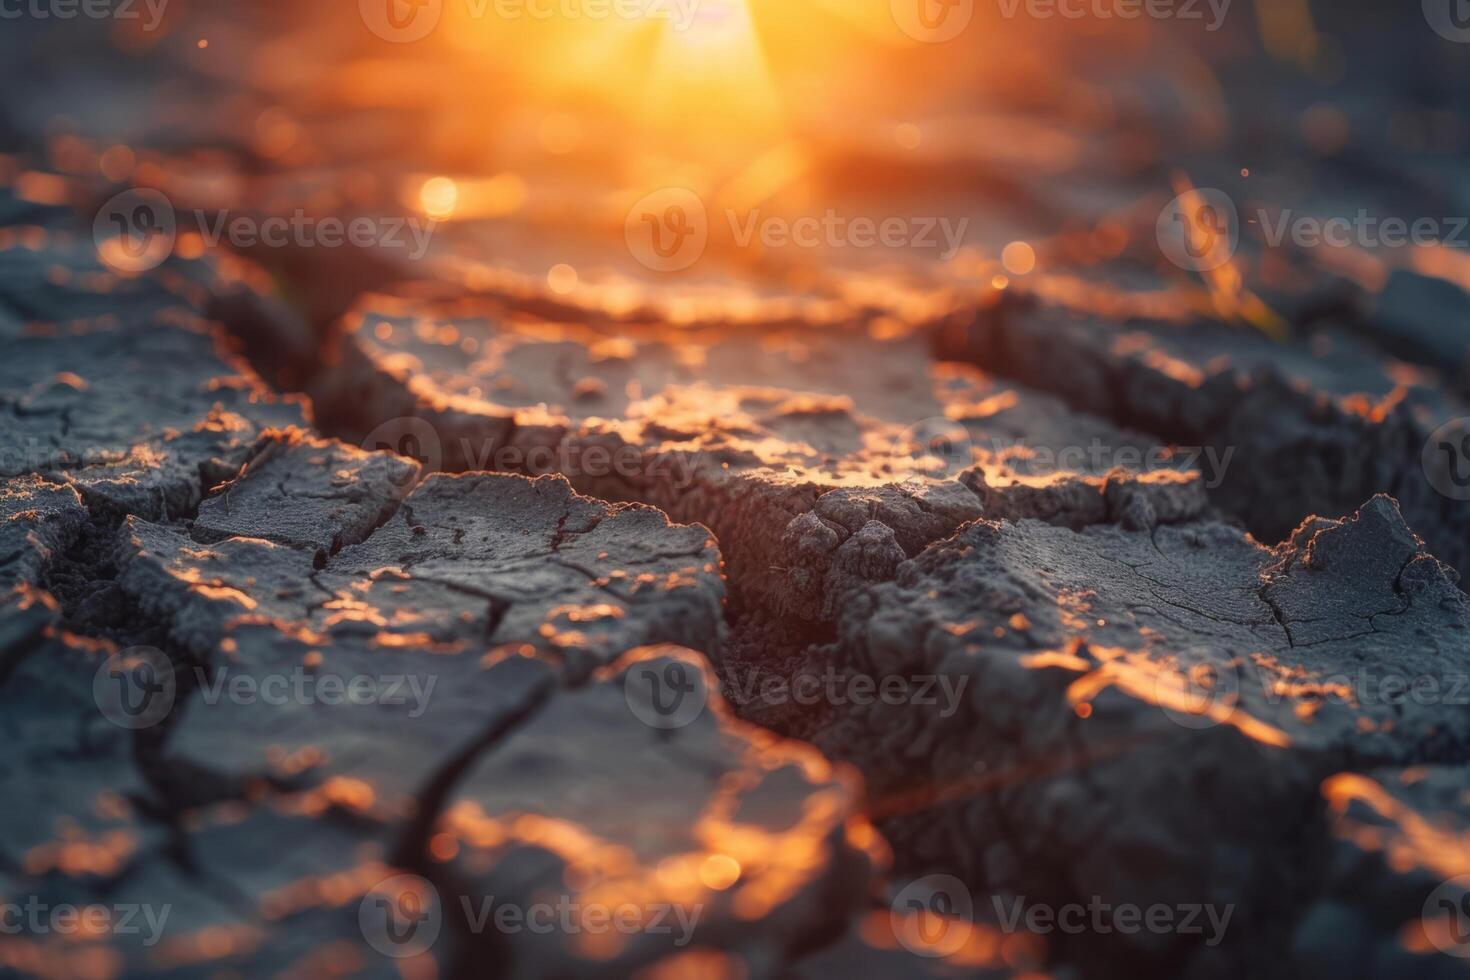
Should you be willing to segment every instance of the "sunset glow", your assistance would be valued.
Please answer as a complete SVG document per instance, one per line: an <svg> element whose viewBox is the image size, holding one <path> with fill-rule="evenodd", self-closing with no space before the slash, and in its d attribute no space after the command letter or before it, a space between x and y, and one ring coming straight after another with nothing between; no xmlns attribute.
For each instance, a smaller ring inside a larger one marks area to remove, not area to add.
<svg viewBox="0 0 1470 980"><path fill-rule="evenodd" d="M0 801L0 957L6 980L278 977L293 980L801 980L1448 977L1470 962L1470 119L1470 0L253 0L0 0Z"/></svg>

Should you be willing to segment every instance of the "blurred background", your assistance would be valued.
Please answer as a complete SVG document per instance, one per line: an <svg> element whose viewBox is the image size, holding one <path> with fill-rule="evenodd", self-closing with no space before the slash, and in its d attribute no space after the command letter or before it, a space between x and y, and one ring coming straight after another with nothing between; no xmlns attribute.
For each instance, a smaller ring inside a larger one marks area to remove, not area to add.
<svg viewBox="0 0 1470 980"><path fill-rule="evenodd" d="M412 0L319 3L92 0L103 16L57 17L50 0L16 0L0 22L0 146L12 171L37 171L21 191L40 200L70 194L40 169L84 180L98 199L127 186L158 188L176 208L185 251L201 218L221 213L418 216L439 221L429 254L404 268L405 255L335 256L334 285L396 277L449 281L629 315L652 304L673 318L771 316L774 308L823 317L877 309L909 320L964 295L1020 285L1092 307L1111 300L1153 313L1207 310L1272 332L1354 289L1376 295L1399 267L1470 287L1469 231L1459 247L1264 248L1258 214L1448 216L1470 214L1465 86L1470 70L1470 23L1462 1L1309 3L1305 0ZM1157 241L1161 210L1190 187L1221 190L1237 207L1239 244L1222 270L1181 267ZM654 233L700 232L698 261L662 261L637 240ZM291 285L320 320L342 305L315 263ZM814 246L791 247L765 234L770 219L826 219ZM910 233L869 245L851 221L896 218Z"/></svg>

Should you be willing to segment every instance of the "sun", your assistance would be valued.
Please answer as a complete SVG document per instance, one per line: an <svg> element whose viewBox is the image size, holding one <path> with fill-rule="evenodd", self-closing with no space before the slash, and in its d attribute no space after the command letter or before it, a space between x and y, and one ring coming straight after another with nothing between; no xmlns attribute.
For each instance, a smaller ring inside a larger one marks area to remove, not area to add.
<svg viewBox="0 0 1470 980"><path fill-rule="evenodd" d="M721 132L746 140L763 136L778 136L786 123L782 102L745 0L683 0L696 5L694 15L686 21L664 23L653 58L642 81L641 108L644 122L665 130L674 129L704 140Z"/></svg>
<svg viewBox="0 0 1470 980"><path fill-rule="evenodd" d="M487 123L511 106L524 123L526 144L544 148L562 163L594 152L627 182L687 186L748 175L747 184L784 184L807 169L818 140L863 122L854 107L875 96L894 97L892 58L904 50L903 35L893 21L892 0L468 0L444 5L445 22L436 36L447 48L446 77L465 77L449 95L470 109L483 104Z"/></svg>

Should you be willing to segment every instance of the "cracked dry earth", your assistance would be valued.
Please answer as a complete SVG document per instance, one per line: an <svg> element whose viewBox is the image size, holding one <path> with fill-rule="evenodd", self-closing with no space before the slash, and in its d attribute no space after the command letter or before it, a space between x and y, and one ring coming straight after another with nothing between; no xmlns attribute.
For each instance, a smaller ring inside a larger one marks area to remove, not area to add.
<svg viewBox="0 0 1470 980"><path fill-rule="evenodd" d="M849 152L875 178L985 201L981 249L1035 240L1054 270L992 288L965 289L922 265L725 277L716 255L695 281L601 263L608 243L578 237L556 215L444 225L424 258L306 249L242 257L181 231L179 248L160 268L120 276L100 261L89 224L116 188L56 163L78 145L51 139L48 163L0 155L0 904L140 909L167 918L130 929L0 933L0 977L1465 977L1470 919L1470 505L1438 493L1421 451L1450 420L1468 418L1465 325L1470 297L1405 269L1358 286L1246 239L1238 264L1287 325L1279 337L1181 294L1151 245L1157 206L1128 213L1123 203L1169 185L1166 161L1208 177L1217 146L1141 163L1106 129L1083 129L1053 64L1000 87L1000 138L1066 137L1074 169L987 155L896 157L857 138ZM413 140L376 115L368 126L328 95L333 67L359 52L325 6L289 32L283 5L200 7L217 46L268 31L293 65L288 94L187 45L98 65L173 85L184 109L127 124L151 129L133 143L181 212L223 206L256 215L367 181L345 159L383 178L339 208L398 207L387 188L425 169L415 145L420 118L437 118L448 144L482 131L435 103L435 66L396 49ZM31 86L0 109L0 137L45 145L74 91L47 81L108 72L39 46L5 76ZM1361 144L1304 177L1255 146L1257 166L1287 202L1363 189L1363 171L1430 186L1441 159L1380 160ZM1132 906L1188 912L1193 929L1041 928L1018 910ZM299 159L267 162L231 119L283 104L301 122ZM1276 108L1317 96L1265 73L1224 79L1279 134ZM1120 101L1117 130L1184 138L1172 106ZM1027 221L1096 221L1094 254ZM506 927L495 911L555 906L553 928ZM1375 92L1343 96L1353 124L1386 113ZM550 290L546 268L574 261L585 276L572 292ZM592 921L595 910L631 909L623 928Z"/></svg>
<svg viewBox="0 0 1470 980"><path fill-rule="evenodd" d="M1304 519L1272 547L1243 528L1277 526L1291 505L1372 488L1301 484L1276 496L1208 483L1202 460L1131 428L1180 418L1213 441L1269 438L1250 413L1268 412L1345 446L1388 444L1412 418L1347 412L1354 375L1253 389L1227 372L1207 330L1143 343L1033 303L1001 303L920 323L751 323L736 331L544 317L476 291L391 289L359 298L300 396L274 391L237 352L305 328L270 302L236 259L208 256L122 279L100 265L73 214L0 196L5 445L1 634L4 832L0 837L0 896L171 910L156 944L116 932L0 940L0 970L24 976L820 976L1223 975L1458 975L1420 911L1444 881L1470 872L1465 774L1470 718L1459 698L1420 701L1364 696L1405 677L1453 688L1470 673L1470 603L1409 515L1454 549L1457 530L1402 470L1355 506ZM1004 920L1008 902L1083 903L1229 908L1224 938L1149 934L1038 935ZM565 892L587 906L698 910L684 933L649 918L622 932L475 929L472 912L485 897L526 908ZM403 880L433 892L438 938L409 956L383 956L360 910ZM782 698L768 682L827 675L911 684L906 699ZM936 873L963 881L974 907L950 918L892 903L908 883ZM167 677L164 706L144 724L108 699L110 681ZM390 681L401 697L239 697L283 677L317 692ZM1082 380L1054 393L1025 351L1079 358ZM1131 449L1132 467L1060 452L1093 443ZM696 691L696 711L669 723L664 694ZM958 942L924 946L935 924L965 927ZM1252 450L1248 466L1272 473L1270 447ZM1013 377L987 372L998 344Z"/></svg>

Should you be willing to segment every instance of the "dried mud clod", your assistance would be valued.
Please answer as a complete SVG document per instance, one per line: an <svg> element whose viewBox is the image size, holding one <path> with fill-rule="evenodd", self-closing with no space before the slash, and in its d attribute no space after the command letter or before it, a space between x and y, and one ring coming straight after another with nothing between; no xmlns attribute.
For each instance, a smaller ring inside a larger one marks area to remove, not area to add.
<svg viewBox="0 0 1470 980"><path fill-rule="evenodd" d="M1068 410L1056 400L958 365L934 365L919 335L886 335L875 328L750 326L740 331L547 323L474 298L433 303L384 296L367 298L347 320L340 348L312 390L324 426L349 438L385 443L450 471L482 469L563 473L581 492L655 504L677 519L705 523L723 543L735 614L783 620L800 635L830 632L834 609L853 588L890 577L894 566L973 519L1035 517L1072 528L1116 520L1146 526L1188 519L1208 509L1197 468L1150 438Z"/></svg>
<svg viewBox="0 0 1470 980"><path fill-rule="evenodd" d="M608 504L576 494L564 479L485 474L423 477L416 462L309 436L299 406L275 397L225 354L217 328L191 314L162 275L116 285L138 301L86 324L65 317L91 308L63 292L5 299L37 320L6 322L19 353L11 372L56 380L4 388L11 436L56 450L12 464L1 500L0 725L16 747L0 770L6 800L25 802L10 815L0 860L0 896L21 901L110 903L168 912L154 931L104 933L66 944L39 935L5 943L0 968L25 974L192 975L209 970L398 975L403 962L376 946L358 911L392 895L391 881L444 860L430 835L447 800L488 800L483 789L456 790L461 778L497 763L504 744L517 772L544 757L602 782L623 808L635 777L649 782L622 829L593 825L576 779L549 794L530 779L510 803L577 837L601 832L619 854L627 831L673 832L655 816L677 790L689 807L706 795L711 816L739 846L746 824L789 841L787 865L747 857L742 877L782 906L756 917L725 910L704 920L702 938L781 962L840 930L863 899L882 848L861 819L856 778L712 708L685 736L656 729L635 712L612 665L658 656L702 673L724 634L719 553L705 528L676 524L649 506ZM166 711L134 727L108 713L107 687L140 666ZM455 970L465 927L445 921L443 940L406 958L411 969ZM565 892L582 903L627 868L594 868ZM597 950L545 953L571 970L594 972ZM786 942L768 950L763 940L778 912L791 921ZM725 802L772 796L775 816ZM659 959L662 946L630 952L633 961ZM783 815L805 815L801 829L778 826ZM740 893L722 863L719 889ZM518 732L548 712L529 741ZM687 889L667 899L702 905ZM682 644L631 655L651 643Z"/></svg>
<svg viewBox="0 0 1470 980"><path fill-rule="evenodd" d="M1036 524L979 522L900 567L894 582L874 587L845 608L836 643L812 649L800 672L835 664L839 676L906 679L906 697L833 712L811 738L830 756L855 764L868 777L874 816L893 844L900 868L956 870L983 896L1024 896L1033 901L1171 902L1234 909L1235 929L1218 949L1205 950L1184 936L1090 937L1116 959L1184 969L1208 951L1212 961L1275 972L1295 916L1283 912L1315 885L1329 846L1318 786L1339 769L1463 760L1470 748L1466 714L1448 694L1470 670L1470 609L1453 572L1428 554L1389 499L1380 496L1345 521L1311 520L1278 549L1268 549L1222 523L1196 523L1144 532L1100 526L1078 532ZM1416 682L1445 696L1410 700L1389 695Z"/></svg>
<svg viewBox="0 0 1470 980"><path fill-rule="evenodd" d="M1425 446L1444 423L1470 415L1470 403L1446 387L1436 371L1398 361L1391 336L1380 347L1340 320L1315 321L1288 342L1275 341L1247 326L1192 318L1180 323L1140 318L1121 323L1034 297L1010 294L981 308L957 312L933 326L937 347L942 352L1060 395L1074 408L1155 433L1172 442L1208 448L1218 462L1212 503L1242 520L1262 541L1280 542L1309 514L1345 514L1377 492L1390 493L1437 556L1463 572L1470 571L1470 503L1444 495L1426 468Z"/></svg>

